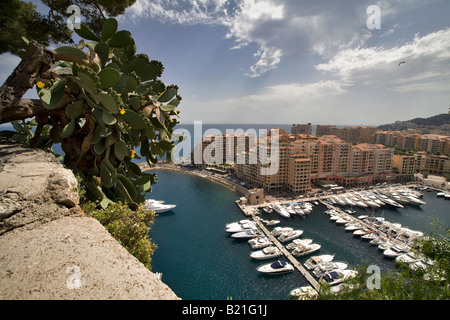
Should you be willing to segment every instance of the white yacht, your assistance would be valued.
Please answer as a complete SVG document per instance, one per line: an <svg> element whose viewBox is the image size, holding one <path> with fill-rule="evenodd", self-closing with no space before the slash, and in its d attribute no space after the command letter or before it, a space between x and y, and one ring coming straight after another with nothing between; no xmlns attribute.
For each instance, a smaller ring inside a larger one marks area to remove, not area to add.
<svg viewBox="0 0 450 320"><path fill-rule="evenodd" d="M353 220L354 219L352 219L348 217L343 215L341 218L335 221L337 223L335 224L341 225L345 224Z"/></svg>
<svg viewBox="0 0 450 320"><path fill-rule="evenodd" d="M284 255L283 254L280 249L274 246L270 246L261 250L253 252L250 255L250 257L258 260L268 259L278 257L282 255Z"/></svg>
<svg viewBox="0 0 450 320"><path fill-rule="evenodd" d="M293 231L283 232L278 238L278 240L281 242L286 242L295 239L299 237L303 234L303 230L291 230Z"/></svg>
<svg viewBox="0 0 450 320"><path fill-rule="evenodd" d="M445 196L445 192L438 192L437 195L437 197L444 197Z"/></svg>
<svg viewBox="0 0 450 320"><path fill-rule="evenodd" d="M292 252L293 255L296 256L300 257L303 256L310 254L320 249L321 247L321 245L319 244L313 243L305 247L296 247Z"/></svg>
<svg viewBox="0 0 450 320"><path fill-rule="evenodd" d="M347 268L348 267L348 263L344 262L327 262L319 264L313 271L313 274L318 278L322 277L325 273L335 270L343 270Z"/></svg>
<svg viewBox="0 0 450 320"><path fill-rule="evenodd" d="M300 202L300 205L299 205L301 209L305 214L309 214L312 211L313 207L309 202Z"/></svg>
<svg viewBox="0 0 450 320"><path fill-rule="evenodd" d="M265 220L264 222L266 226L272 226L276 225L280 223L280 220Z"/></svg>
<svg viewBox="0 0 450 320"><path fill-rule="evenodd" d="M293 208L293 207L289 205L290 206L285 206L285 210L291 215L295 215L296 213Z"/></svg>
<svg viewBox="0 0 450 320"><path fill-rule="evenodd" d="M355 205L359 207L366 208L368 207L368 205L364 203L364 202L359 199L355 197L351 199L353 200L352 201L356 204Z"/></svg>
<svg viewBox="0 0 450 320"><path fill-rule="evenodd" d="M337 204L342 206L346 206L346 202L341 198L338 196L334 195L333 197L332 195L332 199L334 199Z"/></svg>
<svg viewBox="0 0 450 320"><path fill-rule="evenodd" d="M333 261L335 255L330 255L329 254L325 255L313 256L307 260L304 264L305 267L309 270L313 269L319 265L320 263Z"/></svg>
<svg viewBox="0 0 450 320"><path fill-rule="evenodd" d="M162 213L169 211L170 211L176 207L176 205L170 204L164 204L164 201L159 201L152 199L146 199L144 205L143 204L143 209L147 211L151 209L152 210L157 214Z"/></svg>
<svg viewBox="0 0 450 320"><path fill-rule="evenodd" d="M356 205L354 201L349 198L345 196L342 196L343 200L345 201L347 205L354 207Z"/></svg>
<svg viewBox="0 0 450 320"><path fill-rule="evenodd" d="M395 258L409 251L409 248L405 246L404 246L395 245L390 248L384 251L383 253L385 257L390 258Z"/></svg>
<svg viewBox="0 0 450 320"><path fill-rule="evenodd" d="M226 224L226 228L231 228L242 225L243 224L250 223L254 223L254 221L248 219L244 219L239 221Z"/></svg>
<svg viewBox="0 0 450 320"><path fill-rule="evenodd" d="M346 269L347 270L334 270L330 272L327 273L320 278L319 282L323 282L327 283L332 286L339 284L351 278L353 278L357 276L358 272L354 270L350 270Z"/></svg>
<svg viewBox="0 0 450 320"><path fill-rule="evenodd" d="M261 266L257 268L257 271L268 274L278 274L290 272L294 271L294 267L290 264L282 260L276 260L278 261L272 263Z"/></svg>
<svg viewBox="0 0 450 320"><path fill-rule="evenodd" d="M257 229L256 224L255 222L249 222L243 224L235 225L226 228L226 232L232 233L243 232Z"/></svg>
<svg viewBox="0 0 450 320"><path fill-rule="evenodd" d="M294 240L285 247L290 250L296 249L294 248L301 246L299 247L304 247L309 245L314 241L311 239L296 239Z"/></svg>
<svg viewBox="0 0 450 320"><path fill-rule="evenodd" d="M278 236L285 232L293 231L294 229L290 227L275 227L271 232L272 235L277 236Z"/></svg>
<svg viewBox="0 0 450 320"><path fill-rule="evenodd" d="M300 206L296 205L297 206L293 206L295 207L293 208L297 215L304 217L305 216L305 212L302 210Z"/></svg>
<svg viewBox="0 0 450 320"><path fill-rule="evenodd" d="M363 225L357 222L350 222L346 224L345 231L352 232L363 228Z"/></svg>
<svg viewBox="0 0 450 320"><path fill-rule="evenodd" d="M404 195L404 196L411 204L418 205L422 205L426 204L426 202L419 199L411 195Z"/></svg>
<svg viewBox="0 0 450 320"><path fill-rule="evenodd" d="M257 237L249 240L248 243L251 245L252 249L261 249L269 246L273 244L269 239L268 237L263 236L261 237Z"/></svg>
<svg viewBox="0 0 450 320"><path fill-rule="evenodd" d="M295 297L296 297L300 300L311 300L317 297L318 296L318 292L311 286L306 286L302 287L296 288L290 291L290 296Z"/></svg>
<svg viewBox="0 0 450 320"><path fill-rule="evenodd" d="M276 203L273 205L273 209L281 216L285 218L289 218L290 216L290 214L286 211L287 210L278 203Z"/></svg>
<svg viewBox="0 0 450 320"><path fill-rule="evenodd" d="M241 232L234 233L230 236L232 237L235 238L252 238L256 237L261 236L261 233L256 229L252 229L254 230L249 230Z"/></svg>

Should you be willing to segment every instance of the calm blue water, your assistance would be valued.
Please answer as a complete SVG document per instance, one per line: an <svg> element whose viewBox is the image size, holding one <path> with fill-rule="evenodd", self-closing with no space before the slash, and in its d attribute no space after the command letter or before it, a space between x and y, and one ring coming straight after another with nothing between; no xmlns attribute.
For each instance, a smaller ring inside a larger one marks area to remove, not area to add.
<svg viewBox="0 0 450 320"><path fill-rule="evenodd" d="M159 246L152 258L153 272L163 272L163 281L171 287L177 295L183 299L202 300L224 300L231 296L235 300L281 300L288 299L289 291L296 287L308 284L298 272L275 276L262 275L255 270L259 265L269 262L253 260L248 256L252 251L246 240L237 240L230 237L224 230L226 223L237 221L244 217L234 202L240 195L204 178L180 173L165 171L158 171L158 181L149 197L176 204L175 210L158 216L150 232L150 237ZM344 231L344 228L330 221L323 206L319 206L305 219L298 217L284 219L275 214L261 214L265 218L276 218L282 220L281 226L292 226L305 231L301 238L310 238L323 246L316 254L336 254L335 261L347 261L351 266L360 265L363 261L377 265L383 270L388 270L394 267L393 262L384 258L378 249ZM428 204L420 208L412 206L398 210L376 210L375 215L384 217L392 222L396 222L427 233L431 230L430 224L435 215L444 226L450 226L450 217L449 202L441 198L436 199L436 192L424 192L424 199ZM371 214L369 210L359 209L357 214ZM308 257L303 257L298 260L303 263Z"/></svg>

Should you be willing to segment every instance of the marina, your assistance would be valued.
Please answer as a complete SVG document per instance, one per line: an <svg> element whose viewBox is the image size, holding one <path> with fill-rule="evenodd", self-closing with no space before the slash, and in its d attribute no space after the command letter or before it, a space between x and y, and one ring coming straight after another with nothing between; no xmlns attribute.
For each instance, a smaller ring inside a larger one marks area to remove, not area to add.
<svg viewBox="0 0 450 320"><path fill-rule="evenodd" d="M332 221L326 211L330 208L318 200L310 213L303 218L299 214L284 219L275 212L269 213L256 206L245 206L246 215L234 202L240 195L204 178L172 172L157 172L161 177L159 189L154 191L151 198L164 199L168 203L178 204L174 210L158 217L150 233L151 237L158 246L152 261L154 271L164 273L164 280L184 299L226 299L231 296L235 300L242 299L283 300L288 299L291 291L297 288L311 287L310 283L297 268L292 272L276 275L266 275L256 270L260 266L280 260L284 260L295 267L294 263L283 255L267 259L259 260L249 256L263 249L252 249L247 239L234 239L224 230L225 224L246 219L253 221L251 211L258 208L261 220L268 221L279 220L278 224L263 226L270 230L279 227L305 231L298 239L311 239L322 246L319 250L309 255L294 258L301 266L313 256L333 256L335 262L346 262L349 270L363 263L379 266L382 272L395 268L394 259L385 257L380 249L350 232L345 231L345 226ZM383 216L386 220L428 233L433 230L430 226L436 216L445 227L450 224L448 202L442 197L437 198L437 192L424 192L423 200L428 204L420 206L407 205L403 208L387 207L371 209L344 207L337 209L342 211L349 210L355 211L351 216L355 219L362 215L379 217ZM311 270L306 270L314 281L318 281ZM326 201L330 196L324 195L321 201ZM184 190L191 190L180 197ZM302 201L314 201L307 198ZM281 251L277 245L272 246ZM290 201L279 201L284 204Z"/></svg>
<svg viewBox="0 0 450 320"><path fill-rule="evenodd" d="M411 246L414 240L420 238L425 233L407 228L402 228L400 224L393 224L382 218L374 218L374 209L387 205L399 208L405 208L401 203L420 206L427 203L419 199L423 197L421 193L413 190L415 186L410 186L410 190L401 186L394 188L390 187L371 192L343 193L339 195L329 195L315 198L301 199L302 207L308 207L311 202L322 205L328 209L324 212L330 216L330 220L334 221L337 225L346 225L346 231L351 231L354 236L367 240L383 249L383 255L387 258L394 258L412 255ZM289 218L297 213L305 219L305 214L294 209L298 204L296 199L272 204L266 204L255 206L244 205L241 199L235 202L245 215L252 217L258 227L258 231L265 235L293 265L316 291L320 290L320 285L293 255L308 255L313 252L307 252L303 254L296 254L295 241L285 247L282 243L284 235L293 233L294 229L287 227L278 227L271 231L267 229L259 215L263 212L269 213L274 211L284 218ZM335 263L329 261L316 267L313 272L315 276L333 285L342 283L329 278L333 276L350 275L355 276L355 270L344 270L348 264L343 262ZM351 210L343 210L339 208L347 206L357 206L363 208L369 208L373 210L372 216L364 215L358 217L352 216L357 211ZM426 265L425 261L416 258L415 263ZM442 193L437 193L437 198L442 197ZM286 248L294 249L291 254ZM316 250L322 246L316 244ZM351 276L341 276L346 279ZM276 238L273 234L281 236ZM309 239L308 245L313 240ZM315 255L312 259L318 259Z"/></svg>

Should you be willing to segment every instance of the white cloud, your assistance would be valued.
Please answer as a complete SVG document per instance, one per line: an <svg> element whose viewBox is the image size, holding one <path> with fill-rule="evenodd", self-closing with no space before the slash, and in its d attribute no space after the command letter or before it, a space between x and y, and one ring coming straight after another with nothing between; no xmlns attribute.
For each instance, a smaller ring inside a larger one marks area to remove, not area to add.
<svg viewBox="0 0 450 320"><path fill-rule="evenodd" d="M246 74L252 77L257 77L277 68L282 61L282 57L288 55L301 55L312 52L319 55L330 56L338 48L362 45L370 38L370 33L366 28L361 30L361 26L365 26L365 13L364 6L358 1L352 0L347 7L343 6L336 6L335 1L326 1L314 4L309 1L289 0L199 0L195 1L181 0L138 0L133 6L127 9L126 19L134 20L149 17L168 23L192 25L193 24L220 25L225 26L228 30L224 37L236 41L230 49L240 49L250 44L256 44L259 48L255 55L257 59Z"/></svg>
<svg viewBox="0 0 450 320"><path fill-rule="evenodd" d="M336 76L343 81L350 84L359 83L369 84L374 83L396 84L396 81L411 83L419 81L423 82L429 80L433 80L437 75L442 76L443 70L446 70L450 61L450 29L446 29L431 33L424 36L416 35L414 40L399 47L388 48L378 47L366 48L346 49L339 52L327 63L317 65L316 69L321 71L328 72ZM413 85L410 90L415 90L418 85ZM406 61L406 63L399 65L400 61ZM402 91L407 87L404 85ZM449 76L446 81L450 81Z"/></svg>
<svg viewBox="0 0 450 320"><path fill-rule="evenodd" d="M293 83L266 87L261 93L249 95L241 97L217 100L218 101L205 101L201 99L184 99L185 104L195 106L195 117L202 115L203 119L195 118L188 118L184 121L190 121L201 120L205 122L213 122L220 118L220 123L232 123L239 119L243 122L252 123L267 123L267 121L274 121L280 123L289 123L296 119L312 119L308 121L319 121L320 117L327 117L322 113L318 118L316 113L318 106L321 105L324 111L331 115L334 104L333 101L342 96L346 91L346 87L337 81L319 81L321 82L307 84ZM214 105L214 113L211 112L211 105Z"/></svg>

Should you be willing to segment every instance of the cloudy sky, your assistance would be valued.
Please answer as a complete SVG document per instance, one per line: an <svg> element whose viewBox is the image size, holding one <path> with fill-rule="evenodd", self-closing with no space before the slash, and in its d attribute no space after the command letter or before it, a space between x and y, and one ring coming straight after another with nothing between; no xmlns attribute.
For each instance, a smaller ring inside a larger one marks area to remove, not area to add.
<svg viewBox="0 0 450 320"><path fill-rule="evenodd" d="M191 123L197 120L206 123L281 124L300 123L354 125L376 125L419 117L425 117L448 112L450 100L450 0L317 0L138 0L119 20L119 28L131 30L139 50L164 63L165 69L162 79L166 84L178 84L183 100L180 107L183 123ZM10 70L15 58L3 55L0 64L0 75L2 79ZM377 20L377 12L367 8L372 5L379 7L380 21Z"/></svg>

